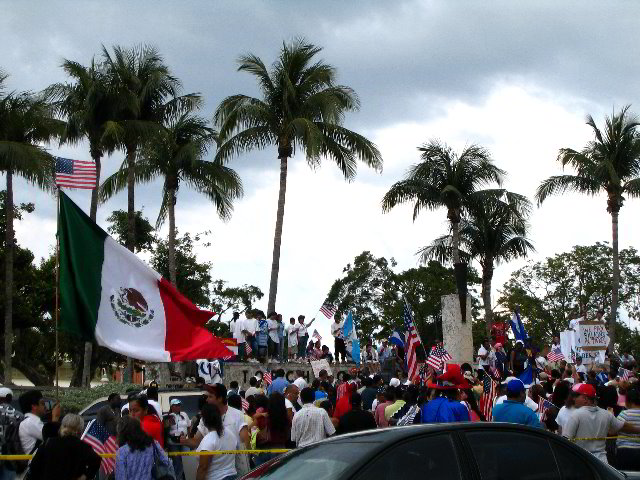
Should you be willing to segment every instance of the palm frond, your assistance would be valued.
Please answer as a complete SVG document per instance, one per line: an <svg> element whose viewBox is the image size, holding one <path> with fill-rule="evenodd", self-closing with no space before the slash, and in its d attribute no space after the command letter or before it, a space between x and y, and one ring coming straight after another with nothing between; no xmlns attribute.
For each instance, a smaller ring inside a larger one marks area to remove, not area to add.
<svg viewBox="0 0 640 480"><path fill-rule="evenodd" d="M539 205L543 203L549 196L570 191L595 195L600 191L601 185L597 180L587 177L582 177L575 175L559 175L550 177L542 182L537 189L535 197Z"/></svg>

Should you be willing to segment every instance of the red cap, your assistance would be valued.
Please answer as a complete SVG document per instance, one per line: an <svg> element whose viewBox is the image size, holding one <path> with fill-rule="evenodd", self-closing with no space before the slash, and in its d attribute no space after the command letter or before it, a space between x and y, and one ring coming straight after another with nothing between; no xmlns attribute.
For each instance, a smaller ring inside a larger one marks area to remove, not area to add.
<svg viewBox="0 0 640 480"><path fill-rule="evenodd" d="M578 384L577 384L572 387L572 391L581 395L586 395L584 396L595 398L596 396L596 391L593 385L588 384L584 383L580 383Z"/></svg>

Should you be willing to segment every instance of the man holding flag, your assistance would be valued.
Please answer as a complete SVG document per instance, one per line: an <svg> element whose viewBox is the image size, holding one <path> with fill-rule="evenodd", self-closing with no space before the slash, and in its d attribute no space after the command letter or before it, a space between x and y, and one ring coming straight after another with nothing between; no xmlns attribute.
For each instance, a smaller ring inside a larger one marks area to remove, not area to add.
<svg viewBox="0 0 640 480"><path fill-rule="evenodd" d="M354 319L351 312L349 312L343 326L343 334L347 347L346 349L348 353L350 353L352 360L356 365L360 366L360 347L359 340L357 336L356 328Z"/></svg>
<svg viewBox="0 0 640 480"><path fill-rule="evenodd" d="M342 355L342 363L346 362L346 348L345 344L343 331L344 325L344 321L341 320L339 316L334 317L334 322L331 326L331 333L334 338L335 354L335 359L336 363L340 363L340 355Z"/></svg>

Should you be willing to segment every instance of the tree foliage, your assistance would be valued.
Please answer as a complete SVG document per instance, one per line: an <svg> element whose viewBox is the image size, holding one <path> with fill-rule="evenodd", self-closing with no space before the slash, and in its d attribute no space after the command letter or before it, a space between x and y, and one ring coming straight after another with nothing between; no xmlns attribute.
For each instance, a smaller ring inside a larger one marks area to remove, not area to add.
<svg viewBox="0 0 640 480"><path fill-rule="evenodd" d="M567 328L569 320L578 317L582 309L586 309L588 318L593 318L598 309L608 310L611 304L612 248L606 243L599 243L589 246L576 246L571 251L555 255L539 262L532 263L514 272L504 286L498 303L511 311L519 304L523 321L535 339L540 342L549 342L552 336ZM640 293L640 257L634 247L620 251L621 280L619 292L620 304L627 312L630 318L640 320L640 303L637 298Z"/></svg>
<svg viewBox="0 0 640 480"><path fill-rule="evenodd" d="M142 211L135 211L135 219L136 238L135 252L145 251L149 252L153 250L155 241L154 227L150 223L146 217L144 217ZM127 240L128 218L128 213L123 210L114 210L107 219L110 224L107 228L108 233L114 237L121 244L125 245Z"/></svg>

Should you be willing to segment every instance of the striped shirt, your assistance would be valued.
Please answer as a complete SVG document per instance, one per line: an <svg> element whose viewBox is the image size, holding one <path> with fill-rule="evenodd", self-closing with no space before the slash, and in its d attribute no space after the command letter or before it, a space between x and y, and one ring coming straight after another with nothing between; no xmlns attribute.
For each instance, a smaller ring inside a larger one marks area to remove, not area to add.
<svg viewBox="0 0 640 480"><path fill-rule="evenodd" d="M630 423L636 427L640 427L640 409L630 409L622 411L617 418L626 422ZM635 434L625 433L623 437L634 437L635 439L626 438L622 438L618 439L616 444L618 448L625 447L640 448L640 434Z"/></svg>

